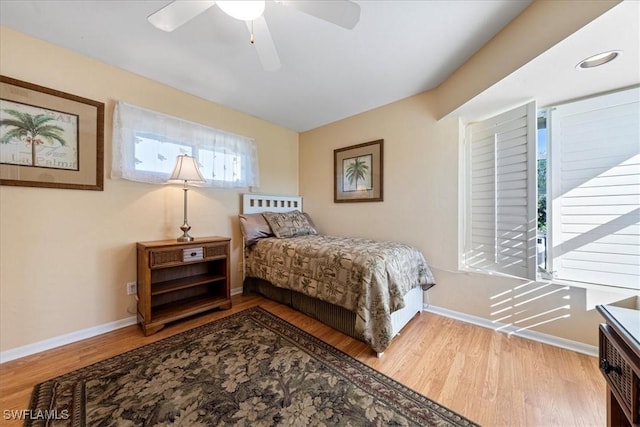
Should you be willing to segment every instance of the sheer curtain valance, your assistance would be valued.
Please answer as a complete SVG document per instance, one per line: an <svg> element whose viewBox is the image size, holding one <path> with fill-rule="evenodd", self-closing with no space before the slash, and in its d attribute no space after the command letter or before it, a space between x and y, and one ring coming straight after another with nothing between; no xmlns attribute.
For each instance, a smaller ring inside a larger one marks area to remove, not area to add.
<svg viewBox="0 0 640 427"><path fill-rule="evenodd" d="M111 177L149 183L164 184L170 175L178 155L187 154L196 158L201 171L207 181L201 186L218 187L259 187L258 153L255 139L230 133L118 101L115 107L113 125L113 160Z"/></svg>

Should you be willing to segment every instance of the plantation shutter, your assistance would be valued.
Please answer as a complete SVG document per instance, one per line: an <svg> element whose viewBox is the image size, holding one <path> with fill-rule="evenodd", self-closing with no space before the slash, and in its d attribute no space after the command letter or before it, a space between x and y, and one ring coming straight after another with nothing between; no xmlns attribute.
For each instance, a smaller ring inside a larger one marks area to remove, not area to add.
<svg viewBox="0 0 640 427"><path fill-rule="evenodd" d="M640 88L629 90L556 107L551 112L551 170L552 226L551 239L552 268L557 278L569 280L640 289Z"/></svg>
<svg viewBox="0 0 640 427"><path fill-rule="evenodd" d="M467 127L467 158L469 162L467 225L465 259L466 266L470 268L499 272L534 280L536 275L536 261L535 256L536 236L536 107L534 102Z"/></svg>

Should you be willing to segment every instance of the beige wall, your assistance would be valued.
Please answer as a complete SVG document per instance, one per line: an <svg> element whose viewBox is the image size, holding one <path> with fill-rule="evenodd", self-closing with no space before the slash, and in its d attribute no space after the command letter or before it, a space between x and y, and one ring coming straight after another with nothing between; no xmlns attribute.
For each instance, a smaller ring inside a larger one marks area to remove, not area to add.
<svg viewBox="0 0 640 427"><path fill-rule="evenodd" d="M534 3L435 90L300 134L300 191L305 200L305 207L323 233L355 235L398 240L415 245L421 250L434 270L437 286L428 292L429 302L435 306L492 322L509 325L525 334L529 331L543 333L593 346L597 346L597 327L601 319L595 310L585 289L460 272L458 268L461 241L461 151L464 128L456 118L441 118L615 5L618 1L568 2L539 1ZM333 204L333 150L338 148L384 138L384 203ZM545 29L541 33L532 38L532 28Z"/></svg>
<svg viewBox="0 0 640 427"><path fill-rule="evenodd" d="M455 230L457 226L457 154L458 120L449 118L437 123L434 117L434 98L432 93L424 93L305 133L300 134L300 190L305 202L305 210L310 213L320 229L324 233L398 240L418 246L433 265L456 270L458 245ZM384 138L384 202L333 204L333 150L338 148ZM437 232L444 228L443 234Z"/></svg>
<svg viewBox="0 0 640 427"><path fill-rule="evenodd" d="M105 183L104 192L0 186L0 352L58 336L130 317L134 311L135 301L125 293L125 283L136 280L135 242L178 237L182 220L182 192L179 186L159 186L110 179L112 111L116 99L210 126L255 138L259 147L261 182L259 192L279 194L298 194L298 133L190 95L0 26L0 74L105 103ZM241 276L238 272L241 243L236 217L240 207L239 191L196 188L189 191L189 220L194 236L221 235L232 237L232 288L241 287Z"/></svg>
<svg viewBox="0 0 640 427"><path fill-rule="evenodd" d="M462 272L458 271L461 205L459 201L460 138L462 129L457 119L435 120L437 105L433 93L425 93L304 133L300 134L300 190L305 202L305 210L310 213L322 233L361 236L396 240L418 246L433 269L437 284L428 294L430 303L438 307L486 319L591 345L597 345L597 327L601 320L595 310L587 308L585 290ZM333 203L333 149L381 138L384 139L384 203Z"/></svg>

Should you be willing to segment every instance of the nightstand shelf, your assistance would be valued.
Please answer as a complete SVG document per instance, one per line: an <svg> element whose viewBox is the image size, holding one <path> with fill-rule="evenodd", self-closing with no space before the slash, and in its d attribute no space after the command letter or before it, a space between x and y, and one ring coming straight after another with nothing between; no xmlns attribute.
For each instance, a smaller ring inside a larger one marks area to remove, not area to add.
<svg viewBox="0 0 640 427"><path fill-rule="evenodd" d="M231 309L230 288L230 238L210 237L198 238L191 242L180 242L169 240L137 243L138 287L138 320L145 334L150 335L162 329L167 323L216 308Z"/></svg>
<svg viewBox="0 0 640 427"><path fill-rule="evenodd" d="M174 279L163 282L155 283L151 291L151 295L153 296L198 286L218 281L225 281L227 276L213 275L198 275L184 279Z"/></svg>
<svg viewBox="0 0 640 427"><path fill-rule="evenodd" d="M161 305L154 307L154 323L166 323L206 311L216 308L222 307L228 304L230 302L224 297L203 299L198 297L190 298L184 299L177 303L170 303Z"/></svg>

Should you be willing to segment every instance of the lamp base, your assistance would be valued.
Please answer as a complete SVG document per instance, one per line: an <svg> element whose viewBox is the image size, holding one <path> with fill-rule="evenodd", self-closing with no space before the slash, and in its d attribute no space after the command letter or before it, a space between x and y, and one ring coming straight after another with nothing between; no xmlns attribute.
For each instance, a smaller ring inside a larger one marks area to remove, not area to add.
<svg viewBox="0 0 640 427"><path fill-rule="evenodd" d="M183 231L183 235L178 237L177 240L179 242L189 242L194 240L194 237L190 236L188 232L191 228L186 222L179 228Z"/></svg>

